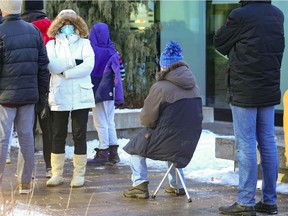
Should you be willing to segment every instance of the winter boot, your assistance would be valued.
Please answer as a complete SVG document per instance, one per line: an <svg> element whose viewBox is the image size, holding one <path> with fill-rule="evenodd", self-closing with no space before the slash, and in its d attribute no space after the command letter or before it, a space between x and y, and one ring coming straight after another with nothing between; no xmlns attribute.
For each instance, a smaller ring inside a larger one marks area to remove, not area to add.
<svg viewBox="0 0 288 216"><path fill-rule="evenodd" d="M64 182L63 174L63 170L65 159L65 154L57 154L51 153L51 157L52 173L52 177L46 182L46 186L49 187L57 186L63 184Z"/></svg>
<svg viewBox="0 0 288 216"><path fill-rule="evenodd" d="M98 165L105 165L108 161L109 163L109 160L108 155L109 151L108 147L107 149L101 149L95 148L96 153L94 157L94 159L88 160L87 163Z"/></svg>
<svg viewBox="0 0 288 216"><path fill-rule="evenodd" d="M119 163L120 161L120 160L117 150L119 146L120 145L110 145L109 148L109 162L111 162L113 164Z"/></svg>
<svg viewBox="0 0 288 216"><path fill-rule="evenodd" d="M73 157L73 162L74 168L72 182L71 180L70 186L73 188L82 187L84 184L85 179L84 176L86 171L87 155L78 155L74 154Z"/></svg>
<svg viewBox="0 0 288 216"><path fill-rule="evenodd" d="M139 185L135 186L132 187L128 189L123 192L124 197L131 198L148 199L149 197L149 192L148 187L149 181L145 182L144 182Z"/></svg>

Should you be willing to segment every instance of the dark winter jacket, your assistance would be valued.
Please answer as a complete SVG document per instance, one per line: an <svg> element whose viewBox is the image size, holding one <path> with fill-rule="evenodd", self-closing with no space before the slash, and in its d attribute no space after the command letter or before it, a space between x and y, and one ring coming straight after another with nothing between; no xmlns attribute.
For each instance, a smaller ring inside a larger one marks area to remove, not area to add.
<svg viewBox="0 0 288 216"><path fill-rule="evenodd" d="M25 11L21 16L24 21L29 22L30 22L37 27L40 31L42 35L43 40L45 44L46 45L48 41L54 39L49 37L48 38L47 31L50 26L52 22L51 21L46 15L44 12L40 11L36 10L38 11Z"/></svg>
<svg viewBox="0 0 288 216"><path fill-rule="evenodd" d="M140 115L141 122L145 128L140 131L135 138L130 141L124 148L126 152L132 155L138 155L156 160L169 161L174 162L176 167L181 168L185 167L190 162L195 150L202 131L202 103L199 89L196 83L194 76L186 64L181 62L173 65L168 71L160 74L158 81L152 86L146 99L145 99L143 108Z"/></svg>
<svg viewBox="0 0 288 216"><path fill-rule="evenodd" d="M124 102L124 94L122 84L120 68L119 59L119 54L116 50L113 43L110 38L109 30L107 24L103 23L96 23L92 28L90 33L90 37L91 45L94 51L95 55L95 64L92 72L91 73L92 84L94 85L93 89L96 103L110 100L114 100L116 105L121 106ZM114 87L115 89L115 95L114 92Z"/></svg>
<svg viewBox="0 0 288 216"><path fill-rule="evenodd" d="M276 7L272 5L270 1L242 1L242 7L235 9L230 13L225 25L218 30L214 37L214 44L217 50L224 55L228 55L229 59L229 67L227 75L228 93L228 102L235 106L246 107L272 106L280 103L281 92L280 91L280 71L284 47L284 30L283 26L284 18L283 13Z"/></svg>
<svg viewBox="0 0 288 216"><path fill-rule="evenodd" d="M45 96L48 91L48 87L49 87L47 66L49 62L45 46L40 32L35 26L22 20L19 14L17 15L8 15L3 18L3 22L0 26L0 45L1 43L0 52L0 104L13 104L17 105L28 104L34 104L38 102L39 97L45 100Z"/></svg>

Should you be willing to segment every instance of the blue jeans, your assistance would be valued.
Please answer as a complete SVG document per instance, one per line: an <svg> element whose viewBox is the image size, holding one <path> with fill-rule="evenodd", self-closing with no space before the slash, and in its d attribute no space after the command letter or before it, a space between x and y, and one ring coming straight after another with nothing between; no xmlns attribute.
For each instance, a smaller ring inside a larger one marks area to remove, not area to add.
<svg viewBox="0 0 288 216"><path fill-rule="evenodd" d="M276 186L278 175L278 156L276 144L274 136L274 106L254 108L246 108L234 106L231 105L233 119L233 123L236 143L238 166L239 164L239 180L237 202L242 205L249 206L254 206L256 201L255 200L257 180L257 161L256 140L258 144L257 147L260 154L260 164L262 176L262 196L261 201L266 204L276 204L277 195L276 190Z"/></svg>
<svg viewBox="0 0 288 216"><path fill-rule="evenodd" d="M147 166L146 162L146 158L142 157L138 155L131 155L130 158L130 165L132 172L131 181L132 179L133 185L134 186L136 186L144 182L147 182L148 180L147 174L148 174ZM170 186L177 188L176 177L176 171L173 167L170 171L169 175L168 173L168 178ZM183 172L181 168L179 168L180 173L185 183L185 177ZM183 188L182 184L181 183L179 178L178 181L178 186L179 188ZM166 162L168 168L170 167L171 163L172 162Z"/></svg>

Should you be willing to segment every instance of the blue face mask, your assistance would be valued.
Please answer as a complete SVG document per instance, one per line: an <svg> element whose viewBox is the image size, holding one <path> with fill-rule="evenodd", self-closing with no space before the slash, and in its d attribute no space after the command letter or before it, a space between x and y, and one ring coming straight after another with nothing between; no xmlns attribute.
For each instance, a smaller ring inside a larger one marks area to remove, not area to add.
<svg viewBox="0 0 288 216"><path fill-rule="evenodd" d="M74 26L72 25L66 25L61 28L61 33L66 34L64 35L68 36L74 33Z"/></svg>

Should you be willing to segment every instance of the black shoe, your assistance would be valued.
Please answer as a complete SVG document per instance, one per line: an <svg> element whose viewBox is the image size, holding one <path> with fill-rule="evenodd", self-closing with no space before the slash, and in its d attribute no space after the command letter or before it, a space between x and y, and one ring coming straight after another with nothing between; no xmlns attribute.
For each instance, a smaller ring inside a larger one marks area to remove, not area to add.
<svg viewBox="0 0 288 216"><path fill-rule="evenodd" d="M236 201L233 205L229 206L224 206L219 208L219 210L222 214L229 215L249 216L256 216L256 212L254 206L245 206L239 205Z"/></svg>
<svg viewBox="0 0 288 216"><path fill-rule="evenodd" d="M255 208L256 212L263 213L265 213L269 215L273 215L278 214L278 209L276 203L275 205L271 205L265 204L260 201L255 205Z"/></svg>

